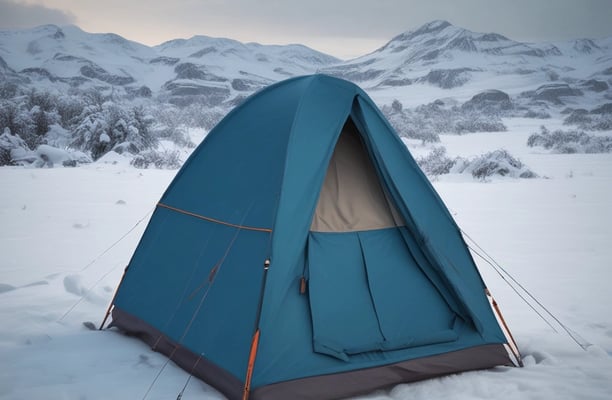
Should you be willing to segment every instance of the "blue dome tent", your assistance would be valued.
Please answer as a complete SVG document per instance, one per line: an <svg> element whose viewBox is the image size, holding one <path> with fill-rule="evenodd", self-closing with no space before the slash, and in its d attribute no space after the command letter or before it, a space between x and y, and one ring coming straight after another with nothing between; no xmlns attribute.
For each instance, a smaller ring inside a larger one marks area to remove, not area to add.
<svg viewBox="0 0 612 400"><path fill-rule="evenodd" d="M249 97L222 120L191 155L160 200L132 258L112 303L112 326L139 337L193 375L214 386L230 399L332 399L357 395L388 386L458 372L520 363L520 357L502 320L491 302L485 285L454 220L395 132L365 92L350 82L321 74L290 79L270 86Z"/></svg>

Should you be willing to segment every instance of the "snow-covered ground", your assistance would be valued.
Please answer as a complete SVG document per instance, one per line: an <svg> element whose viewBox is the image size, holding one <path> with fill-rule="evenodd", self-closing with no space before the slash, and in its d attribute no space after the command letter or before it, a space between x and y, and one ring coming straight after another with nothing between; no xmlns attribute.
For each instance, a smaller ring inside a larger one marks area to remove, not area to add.
<svg viewBox="0 0 612 400"><path fill-rule="evenodd" d="M86 320L99 324L124 269L145 227L149 214L177 171L139 170L120 162L116 164L95 163L77 168L40 169L16 167L0 167L0 372L0 399L175 399L187 383L183 399L223 399L220 394L195 378L188 381L188 375L140 342L113 331L91 331L82 325ZM524 356L525 368L496 368L403 385L361 397L369 400L429 399L611 399L612 387L612 290L612 154L550 154L541 148L526 147L527 136L537 130L541 121L516 119L505 121L509 132L441 136L449 155L470 157L503 147L541 176L535 180L496 178L484 183L466 175L445 175L433 182L462 229L518 280L567 326L591 344L585 352L556 324L557 334L545 323L506 285L493 269L476 257L484 278L500 306ZM429 149L416 147L414 153L425 153Z"/></svg>

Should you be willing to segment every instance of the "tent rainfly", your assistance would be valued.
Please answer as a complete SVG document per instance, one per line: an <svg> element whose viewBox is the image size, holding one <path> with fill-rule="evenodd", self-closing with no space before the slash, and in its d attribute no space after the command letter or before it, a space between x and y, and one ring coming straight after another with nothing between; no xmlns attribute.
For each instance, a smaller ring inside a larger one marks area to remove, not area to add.
<svg viewBox="0 0 612 400"><path fill-rule="evenodd" d="M334 399L357 395L388 386L464 371L520 364L520 356L451 215L394 130L364 91L350 82L321 74L289 79L270 86L249 97L214 128L183 166L160 200L137 247L112 302L112 326L140 338L193 375L218 389L231 400Z"/></svg>

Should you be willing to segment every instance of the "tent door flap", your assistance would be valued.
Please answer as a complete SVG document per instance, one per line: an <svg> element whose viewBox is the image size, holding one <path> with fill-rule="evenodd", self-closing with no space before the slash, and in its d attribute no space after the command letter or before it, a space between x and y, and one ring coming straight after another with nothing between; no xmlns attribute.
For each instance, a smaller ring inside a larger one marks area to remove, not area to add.
<svg viewBox="0 0 612 400"><path fill-rule="evenodd" d="M330 233L326 232L310 232L308 245L309 297L313 327L313 343L315 351L349 361L349 356L371 351L388 351L457 340L455 328L459 320L446 303L438 291L416 264L405 244L397 227L367 231Z"/></svg>

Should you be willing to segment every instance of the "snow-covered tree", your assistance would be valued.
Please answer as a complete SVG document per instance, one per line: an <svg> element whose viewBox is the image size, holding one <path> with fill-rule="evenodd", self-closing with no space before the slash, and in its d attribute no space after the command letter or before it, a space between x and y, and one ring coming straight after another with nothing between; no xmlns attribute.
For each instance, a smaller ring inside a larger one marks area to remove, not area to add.
<svg viewBox="0 0 612 400"><path fill-rule="evenodd" d="M14 98L17 95L18 91L18 87L15 83L7 81L5 81L0 83L0 99L6 100Z"/></svg>
<svg viewBox="0 0 612 400"><path fill-rule="evenodd" d="M69 128L78 123L78 117L81 115L86 104L82 97L78 95L67 95L63 96L58 96L56 104L56 109L60 119L59 124L65 128Z"/></svg>
<svg viewBox="0 0 612 400"><path fill-rule="evenodd" d="M131 111L132 122L131 124L130 133L128 140L136 146L140 150L147 149L153 147L157 144L157 139L154 135L154 132L150 129L154 122L154 117L145 110L144 106L136 106Z"/></svg>
<svg viewBox="0 0 612 400"><path fill-rule="evenodd" d="M83 110L81 114L78 118L79 122L74 131L74 138L70 146L73 148L85 151L90 152L93 160L95 161L111 149L110 142L110 138L107 132L108 128L105 116L101 106L97 105L87 105Z"/></svg>

